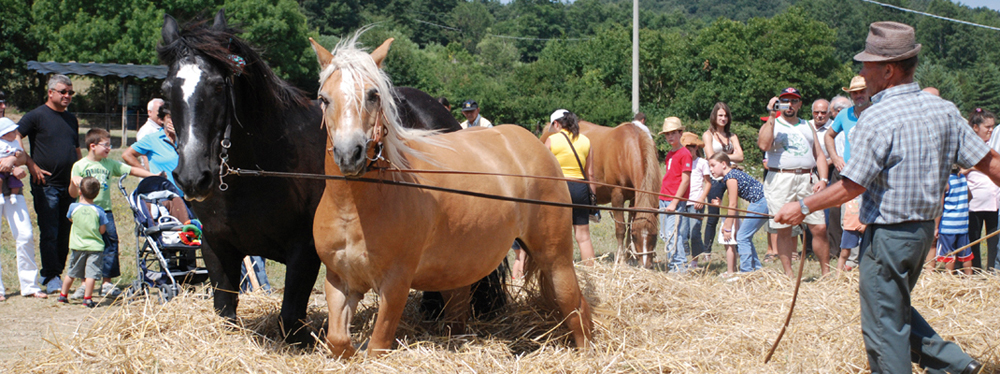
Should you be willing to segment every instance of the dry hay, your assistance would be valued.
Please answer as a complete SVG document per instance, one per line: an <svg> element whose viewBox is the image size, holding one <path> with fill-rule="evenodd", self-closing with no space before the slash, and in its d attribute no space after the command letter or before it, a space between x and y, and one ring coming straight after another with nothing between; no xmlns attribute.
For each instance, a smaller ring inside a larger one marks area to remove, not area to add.
<svg viewBox="0 0 1000 374"><path fill-rule="evenodd" d="M210 299L189 292L162 306L153 299L140 300L121 307L100 308L101 319L88 330L69 337L52 337L52 348L6 364L10 372L113 372L130 373L167 372L260 372L273 373L339 371L375 373L415 372L432 373L475 372L533 373L565 372L790 373L840 373L865 372L867 366L860 329L856 272L838 280L831 277L803 284L791 325L769 365L761 362L780 328L791 298L793 282L772 270L759 271L729 283L714 275L675 276L667 273L600 264L593 268L578 267L585 294L595 308L595 346L586 352L570 349L567 328L554 328L558 321L529 302L533 296L520 291L512 307L493 320L470 322L470 335L447 337L441 334L441 325L422 321L412 296L397 334L399 348L377 359L360 355L347 361L330 358L322 347L298 350L277 340L279 295L250 294L241 298L242 327L233 327L214 314ZM912 302L945 339L956 342L995 372L1000 359L1000 277L980 275L965 277L940 274L923 274ZM355 343L370 335L377 300L371 294L364 300L354 321ZM325 301L317 293L310 304L310 323L315 329L326 317Z"/></svg>

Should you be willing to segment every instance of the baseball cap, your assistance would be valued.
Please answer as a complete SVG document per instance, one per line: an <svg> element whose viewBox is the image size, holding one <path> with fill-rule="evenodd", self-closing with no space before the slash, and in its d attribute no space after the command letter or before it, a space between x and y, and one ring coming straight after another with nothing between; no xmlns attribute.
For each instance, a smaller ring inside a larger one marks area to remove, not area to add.
<svg viewBox="0 0 1000 374"><path fill-rule="evenodd" d="M467 100L463 102L461 111L472 111L478 109L478 103L474 100Z"/></svg>
<svg viewBox="0 0 1000 374"><path fill-rule="evenodd" d="M798 90L792 87L789 87L785 89L781 91L782 92L778 95L780 99L780 97L784 97L788 96L796 98L801 98L801 96Z"/></svg>

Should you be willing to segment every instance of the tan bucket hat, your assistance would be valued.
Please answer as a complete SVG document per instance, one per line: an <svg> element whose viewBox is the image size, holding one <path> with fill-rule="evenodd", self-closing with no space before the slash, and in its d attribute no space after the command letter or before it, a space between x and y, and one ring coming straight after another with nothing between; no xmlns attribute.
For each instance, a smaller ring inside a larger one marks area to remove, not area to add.
<svg viewBox="0 0 1000 374"><path fill-rule="evenodd" d="M865 79L859 75L852 78L849 87L842 87L843 92L852 92L864 90L866 89L866 84Z"/></svg>
<svg viewBox="0 0 1000 374"><path fill-rule="evenodd" d="M664 121L663 129L657 134L664 134L670 132L679 130L683 131L684 127L681 121L678 117L667 117Z"/></svg>
<svg viewBox="0 0 1000 374"><path fill-rule="evenodd" d="M680 142L681 142L682 146L688 146L693 145L697 147L704 147L704 143L700 137L693 133L689 132L684 132L682 135Z"/></svg>
<svg viewBox="0 0 1000 374"><path fill-rule="evenodd" d="M915 32L912 26L896 22L887 21L871 23L865 50L854 56L854 61L865 62L888 62L904 60L916 56L921 48L921 44L915 43Z"/></svg>

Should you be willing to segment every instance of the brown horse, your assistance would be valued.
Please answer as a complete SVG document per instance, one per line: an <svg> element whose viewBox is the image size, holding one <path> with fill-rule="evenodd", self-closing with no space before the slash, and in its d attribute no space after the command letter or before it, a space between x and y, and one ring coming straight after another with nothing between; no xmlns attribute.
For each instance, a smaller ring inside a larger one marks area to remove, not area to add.
<svg viewBox="0 0 1000 374"><path fill-rule="evenodd" d="M469 285L492 272L506 255L516 238L531 257L530 275L538 280L543 298L561 313L578 347L586 346L592 335L590 308L581 295L574 268L570 209L493 200L408 187L350 181L355 177L386 178L469 191L569 203L570 197L564 182L527 178L432 175L417 176L406 174L369 172L370 160L390 166L553 176L562 175L554 156L525 129L515 126L465 130L426 138L427 131L402 129L394 113L391 84L380 66L388 51L391 39L370 54L355 48L357 35L340 42L332 54L313 41L321 67L319 98L324 104L323 115L328 134L325 174L349 178L328 181L313 223L317 252L327 269L325 288L329 311L328 343L333 353L343 357L356 352L349 337L351 320L358 302L370 288L379 294L379 309L368 348L370 354L378 354L391 347L410 289L442 291L448 303L445 314L462 328L468 315Z"/></svg>
<svg viewBox="0 0 1000 374"><path fill-rule="evenodd" d="M647 133L630 122L612 128L584 121L579 121L580 132L590 138L595 181L618 186L656 192L660 190L661 176L654 143ZM656 216L650 213L630 213L626 221L624 212L615 211L611 213L615 221L618 246L616 253L616 262L631 257L631 251L627 256L625 251L629 245L625 242L627 227L626 222L631 224L630 235L634 253L653 255L657 243L659 222ZM610 204L614 207L623 207L628 200L630 207L658 209L658 198L655 194L640 193L620 188L600 186L596 189L597 204ZM547 126L541 140L554 133ZM647 262L652 256L641 256L645 265L652 264Z"/></svg>

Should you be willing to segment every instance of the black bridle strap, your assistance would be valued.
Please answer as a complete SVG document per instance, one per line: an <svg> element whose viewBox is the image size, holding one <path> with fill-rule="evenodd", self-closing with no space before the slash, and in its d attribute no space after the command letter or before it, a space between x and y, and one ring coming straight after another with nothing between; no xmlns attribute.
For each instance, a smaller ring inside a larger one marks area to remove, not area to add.
<svg viewBox="0 0 1000 374"><path fill-rule="evenodd" d="M245 170L236 168L230 170L229 174L238 176L257 177L276 177L321 180L334 180L352 182L374 183L423 189L497 200L570 208L587 209L596 209L610 211L679 215L692 218L705 217L718 217L723 218L727 217L740 218L761 218L768 216L759 214L755 217L702 213L689 213L661 211L656 209L615 207L606 207L593 205L565 203L523 198L503 196L477 192L453 189L444 187L425 185L411 182L364 177L348 178L344 176L303 173L281 172L258 170Z"/></svg>

